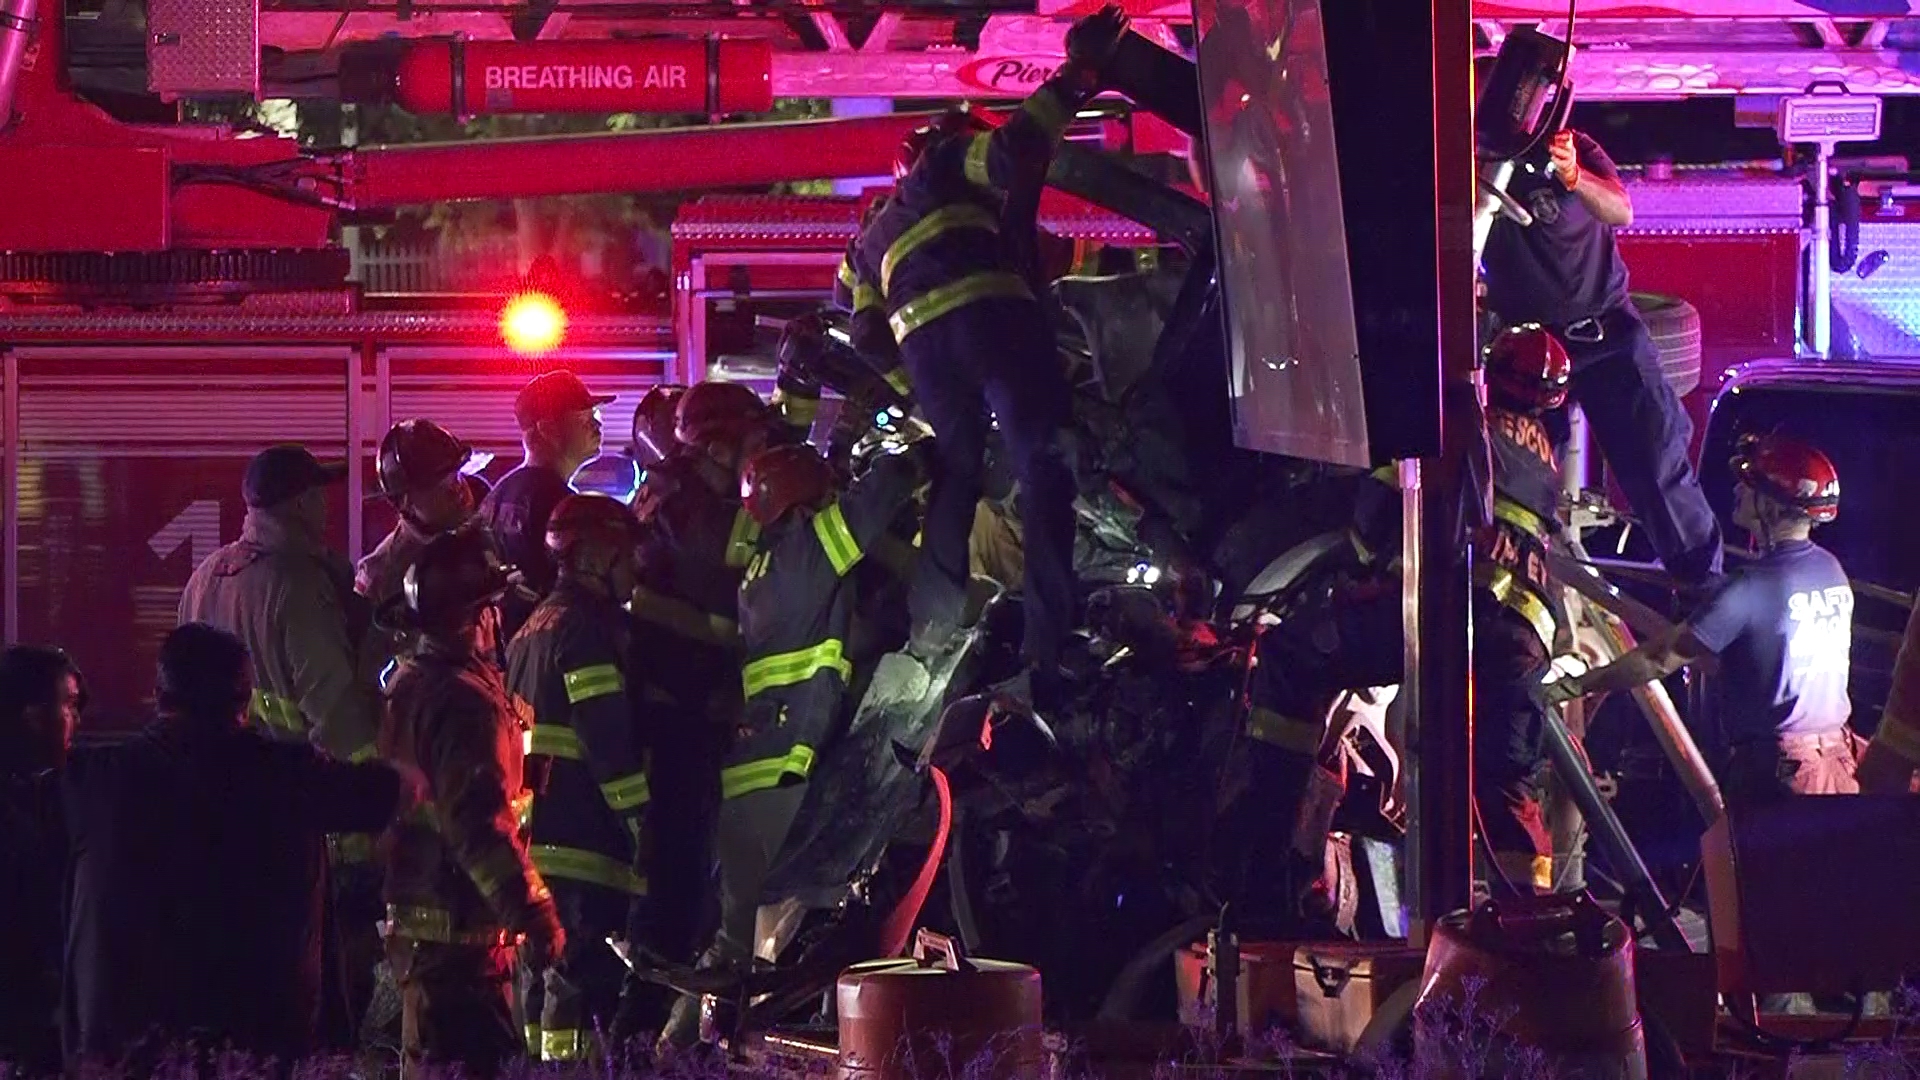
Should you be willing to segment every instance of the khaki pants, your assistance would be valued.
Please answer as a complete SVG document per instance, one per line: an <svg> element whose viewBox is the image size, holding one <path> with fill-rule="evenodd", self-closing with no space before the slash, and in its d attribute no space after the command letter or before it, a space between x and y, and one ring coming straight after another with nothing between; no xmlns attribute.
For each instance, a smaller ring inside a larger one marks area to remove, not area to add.
<svg viewBox="0 0 1920 1080"><path fill-rule="evenodd" d="M1727 770L1726 793L1729 801L1763 801L1790 795L1818 795L1859 794L1856 778L1858 737L1847 727L1838 731L1815 735L1781 736L1772 744L1757 742L1736 746L1730 754Z"/></svg>

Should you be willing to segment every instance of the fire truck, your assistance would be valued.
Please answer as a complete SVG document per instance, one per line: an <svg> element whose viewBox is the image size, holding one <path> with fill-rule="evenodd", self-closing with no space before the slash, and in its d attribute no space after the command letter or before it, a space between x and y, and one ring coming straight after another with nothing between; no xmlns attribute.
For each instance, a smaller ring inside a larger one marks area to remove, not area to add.
<svg viewBox="0 0 1920 1080"><path fill-rule="evenodd" d="M373 451L391 420L431 416L494 456L495 477L518 460L510 397L535 369L565 365L617 400L608 409L610 450L649 386L698 379L727 354L752 352L741 326L824 298L863 197L712 196L689 203L675 224L671 315L576 314L559 349L529 361L501 349L496 310L395 308L370 302L350 280L340 229L404 205L610 192L749 190L793 181L877 177L923 114L869 106L960 99L1007 102L1031 90L1062 62L1064 31L1088 0L1041 0L1031 9L959 2L899 8L588 3L342 6L278 0L150 0L142 7L88 0L0 0L0 165L10 206L0 217L0 615L7 642L59 642L87 669L103 725L136 721L148 696L154 651L193 565L239 531L241 466L262 445L293 440L357 464L333 504L334 541L352 557L370 549L392 520L370 494ZM1573 12L1550 0L1490 0L1478 6L1477 46L1492 50L1511 26L1536 25L1582 43L1571 72L1583 101L1791 95L1838 76L1854 96L1912 93L1913 0L1873 0L1836 15L1802 0L1675 0L1668 6L1589 0ZM1806 232L1801 181L1747 170L1633 179L1639 218L1624 242L1637 287L1691 304L1658 327L1702 410L1732 362L1802 353ZM178 103L239 98L391 102L421 113L703 113L712 123L634 133L327 150L221 125L177 122ZM1860 273L1832 276L1832 300L1861 341L1893 344L1914 330L1891 289L1913 273L1901 184L1889 184L1859 219ZM1120 101L1082 116L1071 137L1142 154L1187 153L1187 136ZM1144 248L1163 241L1150 226L1051 192L1042 224L1068 239ZM1139 32L1169 49L1191 47L1193 14L1188 5L1128 0ZM725 120L766 109L775 97L832 97L836 119L771 125Z"/></svg>

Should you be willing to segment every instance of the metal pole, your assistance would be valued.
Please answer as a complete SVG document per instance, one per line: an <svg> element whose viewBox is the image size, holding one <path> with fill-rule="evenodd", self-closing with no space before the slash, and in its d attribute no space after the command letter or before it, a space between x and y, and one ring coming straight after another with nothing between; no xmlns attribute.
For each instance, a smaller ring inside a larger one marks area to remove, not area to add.
<svg viewBox="0 0 1920 1080"><path fill-rule="evenodd" d="M1444 411L1442 449L1437 457L1402 463L1405 550L1403 578L1408 702L1409 786L1409 940L1422 945L1439 919L1470 904L1472 880L1471 629L1470 552L1463 549L1460 496L1481 425L1476 384L1473 219L1477 200L1472 125L1471 66L1473 35L1471 0L1431 0L1440 327Z"/></svg>
<svg viewBox="0 0 1920 1080"><path fill-rule="evenodd" d="M1811 352L1823 360L1829 356L1831 339L1830 191L1830 170L1833 145L1819 143L1816 154L1813 225L1809 249L1811 292L1809 319Z"/></svg>
<svg viewBox="0 0 1920 1080"><path fill-rule="evenodd" d="M15 92L36 29L38 0L0 0L0 131L5 129L12 123ZM57 62L57 53L50 55L47 62ZM56 7L53 21L59 21L60 11Z"/></svg>
<svg viewBox="0 0 1920 1080"><path fill-rule="evenodd" d="M1588 422L1583 410L1577 403L1570 403L1567 408L1568 432L1568 442L1562 469L1563 490L1569 497L1578 498L1589 486L1588 464L1589 442Z"/></svg>

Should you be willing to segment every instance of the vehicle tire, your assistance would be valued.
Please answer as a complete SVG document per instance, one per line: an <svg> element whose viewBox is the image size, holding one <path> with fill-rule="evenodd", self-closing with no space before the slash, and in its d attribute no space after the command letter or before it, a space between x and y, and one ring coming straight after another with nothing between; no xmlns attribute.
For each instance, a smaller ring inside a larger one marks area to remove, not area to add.
<svg viewBox="0 0 1920 1080"><path fill-rule="evenodd" d="M1701 379L1702 339L1701 321L1698 309L1683 299L1635 292L1630 298L1646 325L1659 355L1660 367L1668 383L1678 396L1684 396L1699 386Z"/></svg>

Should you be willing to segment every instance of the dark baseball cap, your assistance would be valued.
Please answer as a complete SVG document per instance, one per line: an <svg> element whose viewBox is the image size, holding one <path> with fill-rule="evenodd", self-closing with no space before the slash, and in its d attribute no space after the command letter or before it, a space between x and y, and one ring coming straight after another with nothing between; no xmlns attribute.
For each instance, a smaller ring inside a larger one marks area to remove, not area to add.
<svg viewBox="0 0 1920 1080"><path fill-rule="evenodd" d="M259 453L248 463L243 482L243 495L248 507L271 508L311 489L340 481L347 475L347 467L344 463L322 464L303 445L288 444L271 447Z"/></svg>
<svg viewBox="0 0 1920 1080"><path fill-rule="evenodd" d="M514 408L516 422L524 432L541 423L559 419L567 415L605 405L615 400L614 395L598 395L591 393L582 381L570 371L558 370L540 375L528 383L517 395Z"/></svg>

